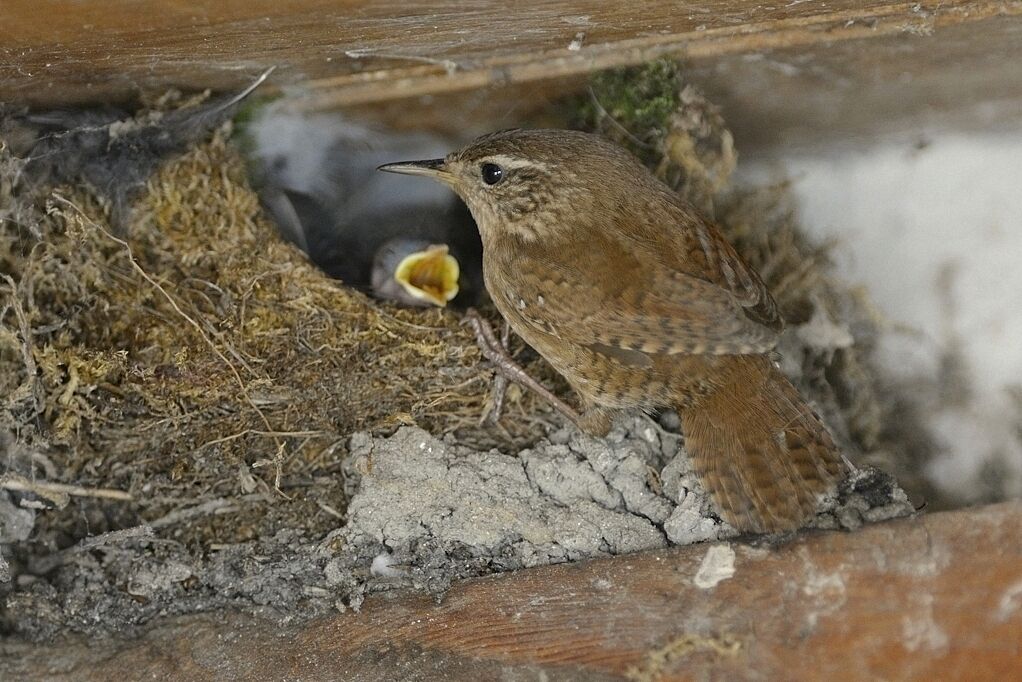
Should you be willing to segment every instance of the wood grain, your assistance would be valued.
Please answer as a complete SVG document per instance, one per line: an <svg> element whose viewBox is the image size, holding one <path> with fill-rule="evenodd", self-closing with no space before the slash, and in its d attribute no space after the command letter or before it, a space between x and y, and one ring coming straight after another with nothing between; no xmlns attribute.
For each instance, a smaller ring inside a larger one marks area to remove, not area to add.
<svg viewBox="0 0 1022 682"><path fill-rule="evenodd" d="M883 0L761 3L750 0L701 0L683 3L659 1L636 5L615 0L507 2L503 0L479 0L463 3L335 0L77 0L6 0L0 7L0 101L46 105L123 100L145 90L179 87L225 89L238 87L272 64L277 66L274 83L303 95L311 109L582 74L594 69L639 62L665 53L698 58L887 35L925 33L986 18L1022 14L1022 2L1015 0L934 0L918 3ZM567 48L581 34L580 50Z"/></svg>
<svg viewBox="0 0 1022 682"><path fill-rule="evenodd" d="M944 27L929 35L891 35L876 38L764 51L753 55L729 55L691 63L685 76L718 105L735 134L736 146L748 155L783 146L787 154L797 147L870 143L875 136L898 137L917 144L943 129L985 132L997 127L1019 128L1022 106L1022 16L1004 16Z"/></svg>
<svg viewBox="0 0 1022 682"><path fill-rule="evenodd" d="M1000 16L943 27L932 35L897 34L684 60L685 80L699 87L722 110L743 159L820 146L871 144L880 136L911 147L944 130L987 132L997 128L1019 128L1022 101L1022 16ZM568 76L534 81L348 106L346 112L374 124L406 129L428 129L464 142L484 132L521 125L562 127L564 95L586 95L587 78Z"/></svg>
<svg viewBox="0 0 1022 682"><path fill-rule="evenodd" d="M103 680L113 679L402 680L554 679L561 680L817 679L852 680L1012 679L1022 664L1022 501L985 508L935 514L868 527L856 533L813 533L774 548L734 544L734 574L710 586L697 576L710 548L703 545L530 570L457 584L439 604L427 596L406 593L369 598L360 613L344 613L299 627L283 628L258 618L235 615L182 618L159 626L135 641L92 643L71 640L35 650L12 641L3 645L6 671L14 679Z"/></svg>

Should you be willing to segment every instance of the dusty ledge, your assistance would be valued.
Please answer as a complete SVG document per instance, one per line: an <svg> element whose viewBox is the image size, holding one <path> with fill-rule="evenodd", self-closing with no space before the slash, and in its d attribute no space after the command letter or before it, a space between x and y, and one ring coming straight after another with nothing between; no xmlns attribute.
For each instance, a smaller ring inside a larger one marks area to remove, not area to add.
<svg viewBox="0 0 1022 682"><path fill-rule="evenodd" d="M360 613L346 612L291 630L248 617L186 617L163 624L133 641L68 641L41 648L7 641L0 669L11 679L332 679L365 680L397 675L404 679L534 679L541 671L558 679L702 679L707 678L888 679L1007 679L1022 659L1022 502L928 515L869 526L855 533L814 532L775 548L737 543L705 544L574 564L545 567L457 583L440 603L418 593L369 597Z"/></svg>

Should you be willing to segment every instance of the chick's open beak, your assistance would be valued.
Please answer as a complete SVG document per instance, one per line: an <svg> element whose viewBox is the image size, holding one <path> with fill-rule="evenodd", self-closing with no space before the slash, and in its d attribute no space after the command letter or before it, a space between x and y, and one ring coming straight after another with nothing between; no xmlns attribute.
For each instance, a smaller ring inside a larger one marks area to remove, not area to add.
<svg viewBox="0 0 1022 682"><path fill-rule="evenodd" d="M438 178L442 178L448 175L447 171L445 167L444 159L432 159L430 160L408 161L402 162L390 163L379 166L377 170L387 172L410 175L420 175Z"/></svg>
<svg viewBox="0 0 1022 682"><path fill-rule="evenodd" d="M403 258L395 269L394 278L411 296L443 307L458 294L459 288L458 283L460 272L458 261L448 253L448 247L444 245L433 245L423 250L414 252Z"/></svg>

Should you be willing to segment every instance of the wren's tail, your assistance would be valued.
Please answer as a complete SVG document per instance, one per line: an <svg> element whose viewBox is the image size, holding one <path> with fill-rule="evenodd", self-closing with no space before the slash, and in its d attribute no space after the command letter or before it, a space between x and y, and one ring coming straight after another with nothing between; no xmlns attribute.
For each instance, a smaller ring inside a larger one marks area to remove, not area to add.
<svg viewBox="0 0 1022 682"><path fill-rule="evenodd" d="M792 530L805 524L815 513L822 495L833 490L844 469L841 456L824 425L767 356L736 356L716 358L723 383L713 392L680 412L686 447L700 481L709 492L726 521L741 531L762 533Z"/></svg>

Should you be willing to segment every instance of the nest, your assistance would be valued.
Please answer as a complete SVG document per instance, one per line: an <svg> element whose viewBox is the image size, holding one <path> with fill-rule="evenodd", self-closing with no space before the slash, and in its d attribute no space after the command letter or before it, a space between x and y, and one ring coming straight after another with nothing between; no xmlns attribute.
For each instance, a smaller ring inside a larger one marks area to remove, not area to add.
<svg viewBox="0 0 1022 682"><path fill-rule="evenodd" d="M512 388L499 426L480 426L490 400L492 372L457 313L438 309L402 309L378 303L322 274L267 221L247 180L244 161L223 129L152 174L123 227L101 195L80 187L35 187L25 178L23 161L0 149L0 397L0 446L6 453L0 498L16 573L35 581L67 561L93 535L149 527L191 556L296 528L315 540L344 524L347 501L342 464L353 431L388 432L409 423L459 444L517 451L564 422L536 397ZM577 127L601 132L636 152L666 182L714 217L771 288L789 325L782 343L786 370L821 411L842 442L858 453L885 449L879 391L868 361L876 327L862 298L831 279L825 248L810 243L800 234L783 185L745 194L727 189L737 158L730 133L716 108L683 83L676 63L661 62L596 76L586 97L566 103ZM513 349L530 373L568 398L567 385L542 361L516 340Z"/></svg>
<svg viewBox="0 0 1022 682"><path fill-rule="evenodd" d="M280 240L247 182L244 163L223 132L161 168L149 181L125 235L117 234L102 203L86 192L63 186L26 204L27 187L19 185L19 161L7 154L0 247L4 276L0 284L0 391L0 429L7 432L7 482L18 481L41 507L66 505L61 486L77 485L79 513L41 515L37 536L59 529L60 546L88 535L160 519L210 501L259 497L241 513L204 514L174 529L175 538L204 545L236 543L290 524L321 533L338 526L346 505L340 468L348 435L357 430L383 431L414 423L435 433L463 432L470 440L489 400L490 376L471 333L454 314L440 309L412 310L384 306L322 274L299 251ZM491 436L524 440L547 411L530 396L515 394L507 430Z"/></svg>

